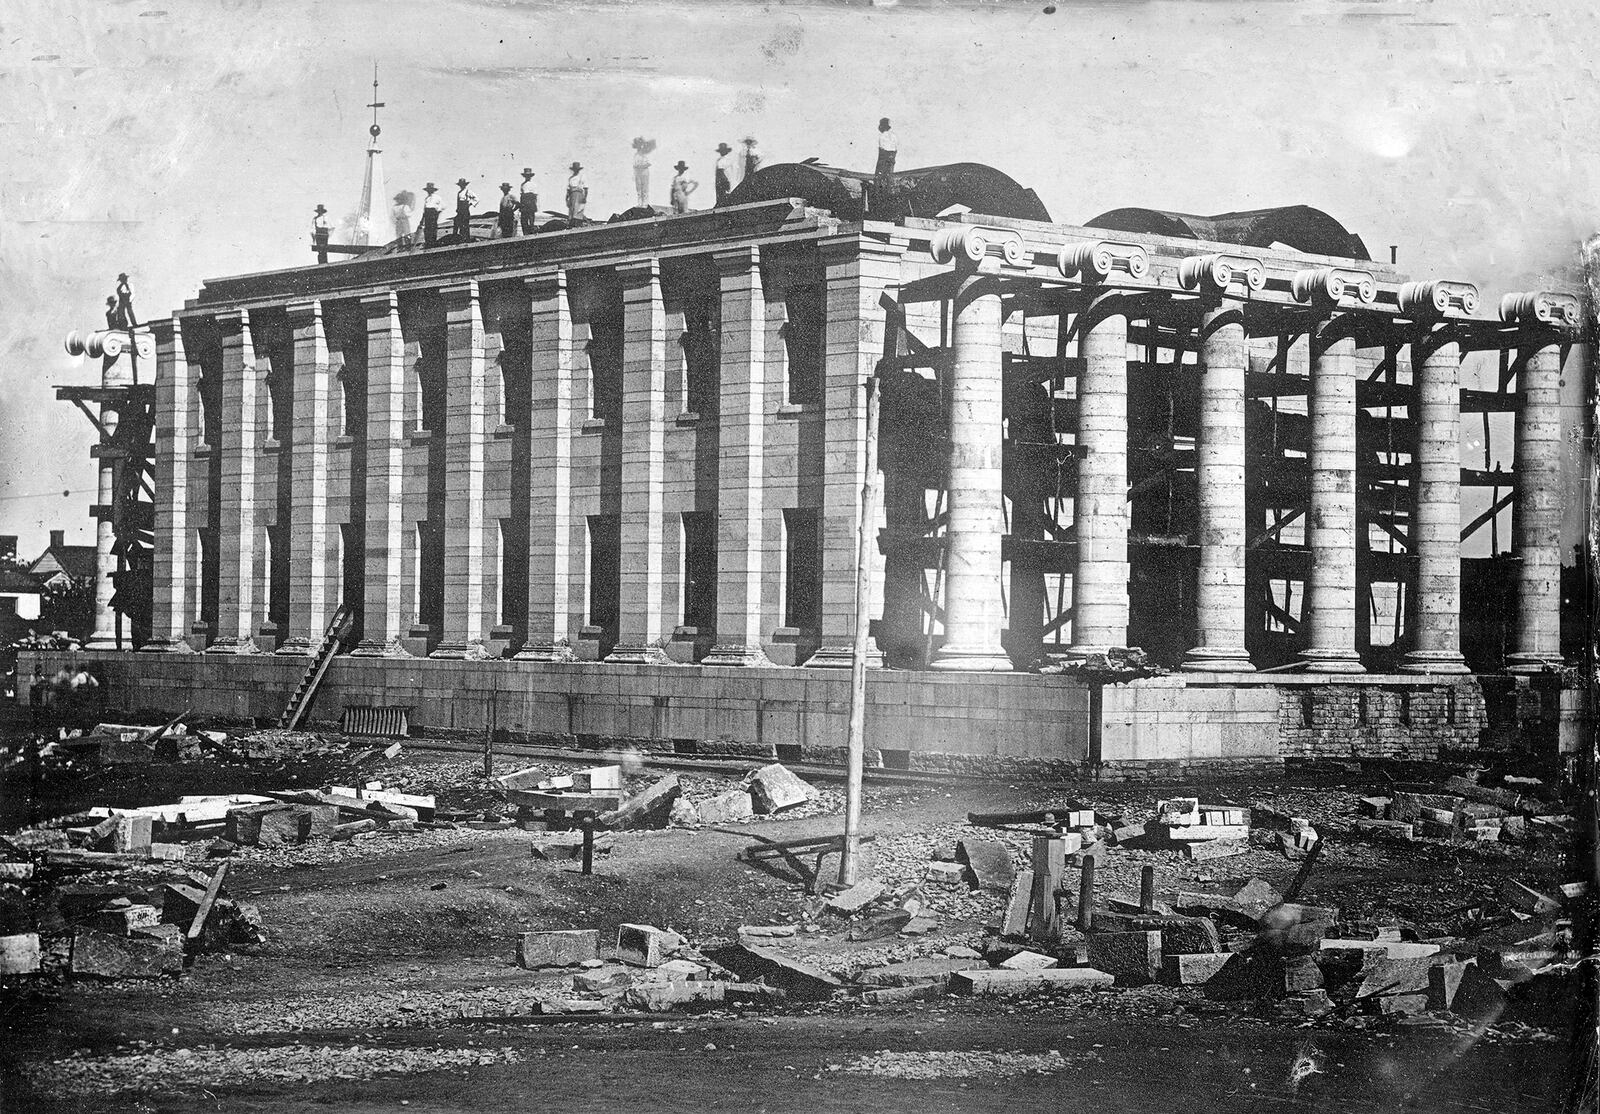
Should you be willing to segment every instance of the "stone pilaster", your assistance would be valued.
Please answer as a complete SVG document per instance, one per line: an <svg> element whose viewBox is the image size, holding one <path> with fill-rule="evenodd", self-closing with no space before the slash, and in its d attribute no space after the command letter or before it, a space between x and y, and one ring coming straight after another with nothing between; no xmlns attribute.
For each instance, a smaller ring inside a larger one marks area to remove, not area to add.
<svg viewBox="0 0 1600 1114"><path fill-rule="evenodd" d="M953 309L947 484L949 494L944 609L944 639L929 661L932 669L992 672L1009 671L1012 665L1000 642L1003 614L1001 542L1005 531L1002 501L1002 311L997 261L985 259L974 265L958 256Z"/></svg>
<svg viewBox="0 0 1600 1114"><path fill-rule="evenodd" d="M320 301L290 304L287 315L293 346L293 421L289 444L291 473L289 549L290 579L289 636L279 648L278 653L310 653L318 644L332 616L327 561L329 541L328 491L329 477L329 411L330 361Z"/></svg>
<svg viewBox="0 0 1600 1114"><path fill-rule="evenodd" d="M1530 325L1517 355L1518 407L1515 420L1515 494L1513 506L1513 542L1517 559L1517 611L1512 652L1506 657L1508 671L1531 674L1561 661L1560 638L1561 519L1562 515L1560 383L1561 367L1560 336Z"/></svg>
<svg viewBox="0 0 1600 1114"><path fill-rule="evenodd" d="M1101 295L1083 312L1078 352L1084 364L1079 381L1077 444L1083 453L1077 463L1077 487L1074 502L1074 530L1077 552L1073 583L1072 655L1083 657L1102 654L1126 646L1129 609L1128 535L1130 523L1127 495L1127 311L1121 295Z"/></svg>
<svg viewBox="0 0 1600 1114"><path fill-rule="evenodd" d="M528 603L527 642L515 656L520 660L563 661L573 658L570 622L572 500L573 328L566 271L557 268L528 279L525 286L531 305L531 402Z"/></svg>
<svg viewBox="0 0 1600 1114"><path fill-rule="evenodd" d="M1401 667L1406 673L1455 674L1469 672L1460 649L1460 378L1461 348L1450 327L1434 327L1412 344L1412 367L1417 389L1419 428L1416 505L1412 539L1417 558L1417 609L1414 621L1414 644Z"/></svg>
<svg viewBox="0 0 1600 1114"><path fill-rule="evenodd" d="M483 591L484 587L484 474L486 451L485 402L485 335L476 280L442 289L447 326L445 433L444 613L443 640L430 656L437 658L477 658L486 656Z"/></svg>
<svg viewBox="0 0 1600 1114"><path fill-rule="evenodd" d="M219 576L217 635L206 652L241 654L259 652L254 639L258 596L266 586L257 584L256 571L260 534L257 503L257 464L263 434L258 403L261 377L254 350L248 310L239 309L218 316L222 337L221 444L218 448L221 485L220 520L218 532Z"/></svg>
<svg viewBox="0 0 1600 1114"><path fill-rule="evenodd" d="M806 664L813 667L850 668L853 656L858 528L860 524L866 426L865 385L883 354L886 320L880 301L885 294L898 291L903 244L885 243L855 233L819 242L826 282L824 371L823 376L824 424L823 504L821 509L822 563L820 646ZM882 652L869 644L869 667L881 666ZM882 564L875 560L875 579L881 579Z"/></svg>
<svg viewBox="0 0 1600 1114"><path fill-rule="evenodd" d="M1200 322L1200 407L1196 453L1198 567L1196 601L1196 645L1186 655L1182 668L1195 671L1249 671L1253 669L1245 645L1245 586L1247 526L1245 491L1245 387L1248 353L1241 302L1225 298L1206 310Z"/></svg>
<svg viewBox="0 0 1600 1114"><path fill-rule="evenodd" d="M1348 322L1337 317L1326 323L1312 338L1309 463L1311 492L1307 539L1312 552L1312 569L1307 591L1306 619L1310 637L1301 657L1308 672L1355 673L1364 671L1356 650L1356 343L1348 331Z"/></svg>
<svg viewBox="0 0 1600 1114"><path fill-rule="evenodd" d="M405 540L403 505L405 436L406 353L397 294L389 292L363 298L362 307L366 323L367 357L367 408L365 438L364 598L359 603L362 609L362 639L353 652L357 656L403 655L400 640L406 633L402 628Z"/></svg>
<svg viewBox="0 0 1600 1114"><path fill-rule="evenodd" d="M658 259L629 261L617 269L623 288L624 318L621 455L621 579L618 641L607 661L652 664L666 660L661 643L665 630L663 590L664 570L663 538L665 489L666 329Z"/></svg>
<svg viewBox="0 0 1600 1114"><path fill-rule="evenodd" d="M704 665L750 665L769 664L761 647L762 581L766 557L763 547L765 399L765 301L758 247L748 246L715 255L720 277L720 393L717 548L717 610L715 643Z"/></svg>
<svg viewBox="0 0 1600 1114"><path fill-rule="evenodd" d="M155 403L155 468L154 545L152 579L152 612L150 638L140 649L150 651L189 652L187 638L198 592L190 592L190 556L192 545L188 514L188 490L193 438L190 426L193 370L186 357L180 320L174 318L151 323L156 346Z"/></svg>

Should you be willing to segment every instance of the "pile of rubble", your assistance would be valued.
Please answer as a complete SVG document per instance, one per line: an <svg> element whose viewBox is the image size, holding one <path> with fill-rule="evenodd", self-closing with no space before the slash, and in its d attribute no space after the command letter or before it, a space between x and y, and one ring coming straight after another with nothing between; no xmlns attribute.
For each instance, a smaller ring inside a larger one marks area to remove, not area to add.
<svg viewBox="0 0 1600 1114"><path fill-rule="evenodd" d="M47 766L73 766L87 764L111 766L208 760L238 763L278 763L323 757L342 757L357 763L380 754L391 758L401 750L398 742L385 748L367 748L310 732L267 729L234 732L190 726L180 717L158 726L101 722L89 729L59 728L56 738L37 744L37 758ZM22 747L11 758L19 764L27 760Z"/></svg>
<svg viewBox="0 0 1600 1114"><path fill-rule="evenodd" d="M1403 840L1430 839L1454 843L1513 842L1527 838L1531 831L1570 833L1575 830L1573 818L1563 812L1560 806L1513 787L1487 787L1454 775L1441 786L1397 785L1390 795L1362 798L1363 817L1354 822L1358 831L1395 837ZM1543 785L1535 779L1506 779L1531 789Z"/></svg>

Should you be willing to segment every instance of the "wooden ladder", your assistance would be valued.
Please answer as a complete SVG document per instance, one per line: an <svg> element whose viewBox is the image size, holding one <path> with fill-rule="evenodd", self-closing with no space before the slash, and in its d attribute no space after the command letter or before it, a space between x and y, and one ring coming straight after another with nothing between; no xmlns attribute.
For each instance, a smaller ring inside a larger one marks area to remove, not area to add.
<svg viewBox="0 0 1600 1114"><path fill-rule="evenodd" d="M306 671L280 717L278 724L280 729L294 730L313 700L323 678L343 639L345 630L351 615L350 608L342 602L336 610Z"/></svg>

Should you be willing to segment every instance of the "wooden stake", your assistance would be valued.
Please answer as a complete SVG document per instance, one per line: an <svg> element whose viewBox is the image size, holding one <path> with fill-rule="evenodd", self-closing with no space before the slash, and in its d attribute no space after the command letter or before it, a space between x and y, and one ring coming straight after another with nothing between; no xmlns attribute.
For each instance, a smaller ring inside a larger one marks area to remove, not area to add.
<svg viewBox="0 0 1600 1114"><path fill-rule="evenodd" d="M1141 868L1141 885L1139 903L1141 913L1147 915L1153 913L1154 897L1154 866L1146 865Z"/></svg>
<svg viewBox="0 0 1600 1114"><path fill-rule="evenodd" d="M1093 908L1095 889L1095 860L1087 857L1083 864L1080 882L1077 925L1080 930L1087 933L1093 930L1094 913Z"/></svg>
<svg viewBox="0 0 1600 1114"><path fill-rule="evenodd" d="M858 535L855 602L855 624L851 672L851 697L847 749L846 812L838 881L843 888L855 885L858 862L860 819L865 746L864 739L866 700L866 662L870 623L870 572L878 497L878 473L877 456L880 402L878 378L875 374L866 380L866 426L864 456L864 474Z"/></svg>
<svg viewBox="0 0 1600 1114"><path fill-rule="evenodd" d="M218 896L229 864L225 861L220 865L208 884L193 920L186 934L187 940L197 940L202 933L205 923Z"/></svg>

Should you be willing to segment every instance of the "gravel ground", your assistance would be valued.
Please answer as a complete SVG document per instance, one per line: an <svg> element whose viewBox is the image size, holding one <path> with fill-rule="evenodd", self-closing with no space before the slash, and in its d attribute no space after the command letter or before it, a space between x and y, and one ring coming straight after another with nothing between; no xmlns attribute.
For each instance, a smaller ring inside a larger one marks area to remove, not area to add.
<svg viewBox="0 0 1600 1114"><path fill-rule="evenodd" d="M1057 1049L1044 1053L989 1051L960 1052L956 1051L880 1052L864 1055L842 1064L830 1065L830 1070L886 1078L916 1080L1010 1078L1028 1074L1050 1074L1102 1060L1094 1053L1073 1055L1070 1059Z"/></svg>

